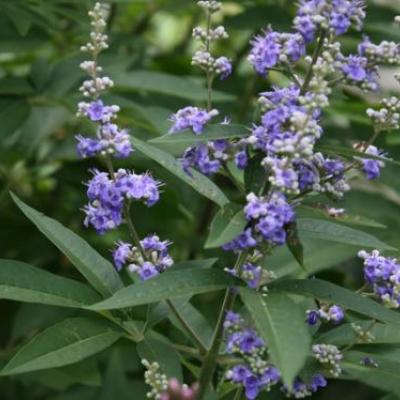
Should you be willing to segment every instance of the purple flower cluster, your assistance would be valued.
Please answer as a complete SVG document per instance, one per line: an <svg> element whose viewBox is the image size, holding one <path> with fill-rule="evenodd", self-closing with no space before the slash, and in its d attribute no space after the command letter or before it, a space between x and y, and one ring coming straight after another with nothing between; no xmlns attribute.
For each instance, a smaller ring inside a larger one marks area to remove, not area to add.
<svg viewBox="0 0 400 400"><path fill-rule="evenodd" d="M282 388L282 390L288 397L292 397L296 399L299 399L307 397L318 391L319 388L323 388L327 386L327 381L325 377L321 374L316 374L311 377L309 384L304 382L301 378L297 377L294 382L292 387L290 390L285 384Z"/></svg>
<svg viewBox="0 0 400 400"><path fill-rule="evenodd" d="M328 344L315 344L312 346L312 350L314 358L326 368L328 369L329 373L335 377L339 377L342 372L342 369L340 364L342 359L343 359L343 355L336 346Z"/></svg>
<svg viewBox="0 0 400 400"><path fill-rule="evenodd" d="M168 248L171 243L167 241L161 241L157 235L149 235L140 242L144 254L137 248L128 243L122 242L118 242L116 248L113 253L114 263L118 272L122 269L124 265L128 265L129 271L138 273L138 274L143 281L147 280L162 273L173 265L173 261L168 252Z"/></svg>
<svg viewBox="0 0 400 400"><path fill-rule="evenodd" d="M252 193L247 196L247 204L244 209L245 215L250 225L244 232L231 242L222 247L226 250L241 250L248 248L254 247L258 244L265 242L270 245L281 245L285 243L286 239L286 226L295 219L295 214L293 208L288 204L284 195L275 191L270 198L259 197Z"/></svg>
<svg viewBox="0 0 400 400"><path fill-rule="evenodd" d="M339 305L333 305L329 307L322 307L317 310L307 310L307 321L309 325L315 325L319 320L326 321L331 321L336 324L341 322L344 318L344 311Z"/></svg>
<svg viewBox="0 0 400 400"><path fill-rule="evenodd" d="M259 288L262 282L264 273L263 268L260 266L250 262L247 262L242 265L238 273L234 268L225 270L232 275L240 278L244 280L250 288L255 289Z"/></svg>
<svg viewBox="0 0 400 400"><path fill-rule="evenodd" d="M170 119L173 124L169 132L174 133L190 128L196 135L202 134L204 127L211 119L219 114L217 110L213 110L209 111L195 107L189 107L191 106L179 110L176 114L172 115Z"/></svg>
<svg viewBox="0 0 400 400"><path fill-rule="evenodd" d="M269 70L282 64L284 65L288 63L298 61L305 53L305 44L301 35L296 33L294 34L273 32L270 28L261 35L255 37L251 43L252 48L248 59L255 69L258 74L265 76Z"/></svg>
<svg viewBox="0 0 400 400"><path fill-rule="evenodd" d="M160 182L156 181L148 173L138 175L132 172L120 168L112 178L108 173L93 170L93 177L87 184L88 188L87 192L89 203L84 209L86 214L85 225L91 225L101 234L108 230L116 228L122 223L122 214L125 201L135 200L144 202L149 207L155 204L159 199L159 190Z"/></svg>
<svg viewBox="0 0 400 400"><path fill-rule="evenodd" d="M386 307L396 308L400 308L400 264L396 259L382 256L377 249L368 254L366 251L360 251L358 254L360 258L364 259L364 275L366 282L372 286L375 296L384 303Z"/></svg>
<svg viewBox="0 0 400 400"><path fill-rule="evenodd" d="M235 384L243 385L247 399L255 399L261 391L270 389L270 387L276 384L280 381L280 373L276 368L264 359L267 357L267 350L264 342L257 334L254 330L245 327L244 322L238 313L228 312L225 321L224 326L226 334L227 352L230 354L234 354L242 359L242 361L227 371L225 378Z"/></svg>
<svg viewBox="0 0 400 400"><path fill-rule="evenodd" d="M194 168L198 170L202 173L209 176L214 174L220 170L224 163L233 160L237 167L242 170L246 168L248 164L248 157L246 149L246 143L242 141L234 142L222 139L218 140L210 141L204 144L200 144L196 146L186 149L181 159L182 166L186 173L191 174L190 169Z"/></svg>
<svg viewBox="0 0 400 400"><path fill-rule="evenodd" d="M330 32L336 35L341 35L347 32L352 24L360 30L365 16L363 0L301 0L297 15L294 21L294 27L304 38L307 43L312 42L315 38L317 32L320 28L329 29Z"/></svg>

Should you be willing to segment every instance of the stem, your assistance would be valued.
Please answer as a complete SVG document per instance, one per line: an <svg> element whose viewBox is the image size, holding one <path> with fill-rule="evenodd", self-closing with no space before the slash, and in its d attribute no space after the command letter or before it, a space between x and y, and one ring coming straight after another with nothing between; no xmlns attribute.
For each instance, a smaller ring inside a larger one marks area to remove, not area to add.
<svg viewBox="0 0 400 400"><path fill-rule="evenodd" d="M243 391L243 387L239 387L236 392L235 396L233 400L240 400L242 396Z"/></svg>
<svg viewBox="0 0 400 400"><path fill-rule="evenodd" d="M208 69L207 67L206 79L207 85L207 110L210 111L212 107L212 96L213 74L209 67ZM212 14L211 14L210 10L208 10L207 15L207 38L205 43L206 45L206 52L210 52L210 48L211 44L209 37L210 37L211 25L211 18Z"/></svg>
<svg viewBox="0 0 400 400"><path fill-rule="evenodd" d="M323 49L324 41L326 37L326 31L322 29L319 39L318 43L314 51L311 64L304 81L303 85L301 89L300 95L303 95L308 91L309 85L312 79L313 75L313 69Z"/></svg>
<svg viewBox="0 0 400 400"><path fill-rule="evenodd" d="M188 323L187 323L171 300L166 300L166 302L171 310L182 326L191 338L198 348L200 352L200 356L202 354L206 354L207 352L207 348L202 341Z"/></svg>
<svg viewBox="0 0 400 400"><path fill-rule="evenodd" d="M208 389L212 380L216 367L223 334L223 325L226 312L232 310L236 297L236 291L232 288L228 288L226 291L223 303L220 312L214 333L211 346L205 357L200 374L199 381L200 388L197 400L204 400ZM239 254L234 270L238 271L243 263L247 256L246 252Z"/></svg>

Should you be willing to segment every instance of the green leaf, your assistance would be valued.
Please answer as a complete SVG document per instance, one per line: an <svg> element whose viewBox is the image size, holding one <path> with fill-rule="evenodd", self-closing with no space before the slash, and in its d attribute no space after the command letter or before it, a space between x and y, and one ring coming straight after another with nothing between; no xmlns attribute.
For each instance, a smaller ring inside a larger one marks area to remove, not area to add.
<svg viewBox="0 0 400 400"><path fill-rule="evenodd" d="M12 134L25 123L28 118L31 111L31 108L29 104L25 99L15 98L10 98L2 97L0 100L0 119L2 122L0 128L0 139L8 137Z"/></svg>
<svg viewBox="0 0 400 400"><path fill-rule="evenodd" d="M247 128L241 125L231 124L233 125L210 124L205 127L201 135L195 135L191 129L176 133L170 133L160 137L150 140L151 143L161 144L165 143L166 144L182 145L183 144L187 147L189 147L197 144L220 139L231 139L249 136Z"/></svg>
<svg viewBox="0 0 400 400"><path fill-rule="evenodd" d="M297 222L293 222L288 225L287 230L287 239L286 243L290 251L296 260L299 264L301 266L305 269L304 258L304 249L301 241L298 234Z"/></svg>
<svg viewBox="0 0 400 400"><path fill-rule="evenodd" d="M262 194L264 188L268 182L266 182L267 174L265 168L260 164L265 156L262 154L258 154L250 159L247 167L245 170L244 175L245 187L246 193L254 193L258 195Z"/></svg>
<svg viewBox="0 0 400 400"><path fill-rule="evenodd" d="M172 156L168 153L153 146L134 137L131 137L131 141L134 147L147 156L155 161L163 167L188 184L195 190L217 204L222 207L229 203L228 199L222 191L209 179L196 171L192 170L192 177L188 176L183 170L181 164Z"/></svg>
<svg viewBox="0 0 400 400"><path fill-rule="evenodd" d="M85 284L69 279L52 274L46 271L21 262L9 260L0 260L0 298L21 301L53 305L57 305L63 307L80 307L92 304L100 300L100 296L92 289Z"/></svg>
<svg viewBox="0 0 400 400"><path fill-rule="evenodd" d="M207 92L203 85L197 83L187 78L158 72L134 70L136 71L124 72L119 72L114 74L117 89L128 90L141 90L158 93L194 101L205 101L207 98ZM216 102L222 102L231 101L235 99L233 95L217 91L213 91L213 100Z"/></svg>
<svg viewBox="0 0 400 400"><path fill-rule="evenodd" d="M317 145L317 150L327 154L337 155L341 155L345 157L352 157L350 158L356 157L364 159L372 159L377 160L396 165L400 166L400 161L394 160L389 158L378 156L373 155L350 148L338 146L326 145Z"/></svg>
<svg viewBox="0 0 400 400"><path fill-rule="evenodd" d="M204 248L214 248L219 247L229 242L234 239L243 232L248 222L245 217L242 207L237 204L231 203L218 211L211 224L210 231Z"/></svg>
<svg viewBox="0 0 400 400"><path fill-rule="evenodd" d="M354 323L360 326L365 330L368 330L374 337L373 344L400 344L400 330L398 324L387 324L377 323L373 324L373 321L357 321ZM327 343L342 346L352 344L357 342L357 336L351 324L347 323L335 328L319 336L317 340L321 343Z"/></svg>
<svg viewBox="0 0 400 400"><path fill-rule="evenodd" d="M218 258L208 258L210 259L205 259L193 260L178 262L171 267L170 271L183 270L191 268L198 269L204 269L211 268L218 260Z"/></svg>
<svg viewBox="0 0 400 400"><path fill-rule="evenodd" d="M300 237L303 235L307 237L352 245L360 247L365 247L383 250L396 250L396 249L381 241L375 237L367 233L332 222L326 220L309 218L299 218L297 222L300 235Z"/></svg>
<svg viewBox="0 0 400 400"><path fill-rule="evenodd" d="M90 356L100 352L110 346L122 336L122 332L114 325L104 320L84 318L71 318L52 326L36 336L17 353L0 372L0 376L13 375L33 371L64 366L78 362Z"/></svg>
<svg viewBox="0 0 400 400"><path fill-rule="evenodd" d="M220 290L232 285L236 285L240 282L223 271L206 269L200 270L190 269L186 271L167 272L147 281L140 282L120 290L107 300L91 306L87 308L94 310L105 310L118 309L140 305L154 303L160 301L184 296L210 292Z"/></svg>
<svg viewBox="0 0 400 400"><path fill-rule="evenodd" d="M273 293L268 294L265 298L260 294L247 288L240 288L240 295L247 309L250 313L259 332L268 345L269 352L271 356L272 361L281 372L284 383L291 387L294 380L298 373L305 363L311 346L311 338L305 322L304 311L285 294Z"/></svg>
<svg viewBox="0 0 400 400"><path fill-rule="evenodd" d="M66 255L71 262L82 274L95 289L104 296L108 296L112 294L123 287L122 282L114 267L91 247L87 242L70 230L58 222L48 217L25 204L15 195L11 194L14 201L22 211L50 241L61 251Z"/></svg>
<svg viewBox="0 0 400 400"><path fill-rule="evenodd" d="M300 217L321 217L328 220L350 225L354 225L370 227L375 228L386 228L386 226L381 223L369 218L360 215L348 214L344 214L337 216L333 217L329 215L327 209L322 208L317 205L313 206L304 204L297 207L297 215Z"/></svg>
<svg viewBox="0 0 400 400"><path fill-rule="evenodd" d="M334 303L346 308L380 321L391 323L400 324L400 313L388 309L370 299L357 294L352 291L323 280L315 279L306 279L304 280L289 280L281 281L271 285L275 290L284 291L295 294L303 295L309 297L313 297L329 303Z"/></svg>
<svg viewBox="0 0 400 400"><path fill-rule="evenodd" d="M394 392L396 395L400 395L400 382L399 378L400 362L389 360L379 356L360 352L352 351L345 354L344 360L340 363L347 376L354 381L354 379L381 390ZM363 365L362 360L367 357L372 357L374 361L379 365L376 367Z"/></svg>
<svg viewBox="0 0 400 400"><path fill-rule="evenodd" d="M156 362L160 365L162 373L166 374L168 378L175 378L182 382L183 382L182 368L180 364L179 356L175 349L171 345L166 342L150 338L147 338L143 341L137 344L137 351L141 359L145 359L151 362Z"/></svg>

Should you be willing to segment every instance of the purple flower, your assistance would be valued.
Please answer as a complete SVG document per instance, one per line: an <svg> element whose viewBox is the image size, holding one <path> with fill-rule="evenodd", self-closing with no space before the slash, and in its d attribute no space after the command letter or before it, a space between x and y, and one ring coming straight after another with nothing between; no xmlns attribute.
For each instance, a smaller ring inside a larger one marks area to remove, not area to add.
<svg viewBox="0 0 400 400"><path fill-rule="evenodd" d="M233 383L244 383L252 374L248 367L244 365L235 365L229 372L229 376Z"/></svg>
<svg viewBox="0 0 400 400"><path fill-rule="evenodd" d="M320 318L320 315L318 310L308 310L307 313L307 323L312 326L315 325L316 325Z"/></svg>
<svg viewBox="0 0 400 400"><path fill-rule="evenodd" d="M101 121L105 112L105 108L103 102L100 100L96 101L94 101L87 107L86 111L89 118L94 122Z"/></svg>
<svg viewBox="0 0 400 400"><path fill-rule="evenodd" d="M160 274L159 273L159 272L154 265L150 262L144 262L138 271L139 277L140 275L141 280L145 281L150 279Z"/></svg>
<svg viewBox="0 0 400 400"><path fill-rule="evenodd" d="M77 150L80 157L85 158L96 156L98 154L104 149L102 144L101 141L94 139L82 136L83 135L77 135L76 138L78 141Z"/></svg>
<svg viewBox="0 0 400 400"><path fill-rule="evenodd" d="M333 322L337 323L341 322L344 318L344 314L343 310L340 306L336 305L334 305L330 307L328 313L330 320L335 321Z"/></svg>
<svg viewBox="0 0 400 400"><path fill-rule="evenodd" d="M191 128L193 132L198 135L202 133L205 125L214 117L218 115L218 111L214 109L214 110L209 111L195 107L187 107L180 110L175 114L171 116L170 120L173 122L173 126L171 128L169 132L174 133L187 129Z"/></svg>
<svg viewBox="0 0 400 400"><path fill-rule="evenodd" d="M327 386L327 381L323 375L319 374L316 374L312 376L312 377L309 385L312 392L316 392L318 389L319 388L323 388Z"/></svg>
<svg viewBox="0 0 400 400"><path fill-rule="evenodd" d="M260 378L253 374L252 374L246 378L244 382L245 392L245 394L248 400L255 400L258 395L262 387L261 383Z"/></svg>
<svg viewBox="0 0 400 400"><path fill-rule="evenodd" d="M358 158L361 162L363 167L362 169L368 179L371 180L378 178L380 175L380 169L386 165L383 161L372 159L362 159ZM382 156L383 154L378 148L372 145L370 145L364 153L369 154L375 156Z"/></svg>
<svg viewBox="0 0 400 400"><path fill-rule="evenodd" d="M342 72L345 74L346 78L352 81L360 82L366 79L368 74L367 73L367 60L365 57L355 56L349 56L346 60L342 67Z"/></svg>
<svg viewBox="0 0 400 400"><path fill-rule="evenodd" d="M220 75L220 79L223 80L229 77L232 73L232 65L230 61L227 57L220 57L215 60L214 67L215 67L216 73Z"/></svg>
<svg viewBox="0 0 400 400"><path fill-rule="evenodd" d="M132 253L132 245L121 241L121 242L117 243L117 247L113 253L114 264L115 264L117 270L120 271L125 264L126 264Z"/></svg>

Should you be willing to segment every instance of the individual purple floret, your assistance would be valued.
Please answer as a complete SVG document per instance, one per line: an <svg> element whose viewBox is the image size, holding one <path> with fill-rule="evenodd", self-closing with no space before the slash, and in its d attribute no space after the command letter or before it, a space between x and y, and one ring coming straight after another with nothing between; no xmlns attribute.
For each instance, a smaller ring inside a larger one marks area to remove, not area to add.
<svg viewBox="0 0 400 400"><path fill-rule="evenodd" d="M385 163L380 160L370 159L362 158L364 159L356 158L361 161L362 165L362 169L368 179L371 180L377 179L380 175L381 168L385 167ZM377 156L382 156L384 153L379 150L376 146L370 145L365 151L365 153L370 155Z"/></svg>
<svg viewBox="0 0 400 400"><path fill-rule="evenodd" d="M366 78L368 73L367 69L367 65L368 61L365 57L355 56L349 56L343 64L342 67L342 71L348 80L358 82L362 81Z"/></svg>
<svg viewBox="0 0 400 400"><path fill-rule="evenodd" d="M215 72L219 75L221 80L224 80L229 77L232 73L232 64L230 60L226 57L222 56L222 57L217 58L214 63Z"/></svg>
<svg viewBox="0 0 400 400"><path fill-rule="evenodd" d="M204 127L211 119L220 113L214 109L209 111L195 107L191 107L189 106L179 110L176 114L172 115L170 119L173 125L170 129L169 133L175 133L190 128L197 135L202 134Z"/></svg>
<svg viewBox="0 0 400 400"><path fill-rule="evenodd" d="M364 259L364 275L366 282L372 286L375 296L386 306L392 308L400 308L400 265L396 259L387 257L381 256L378 250L374 250L370 253L361 250L358 254L360 258Z"/></svg>

